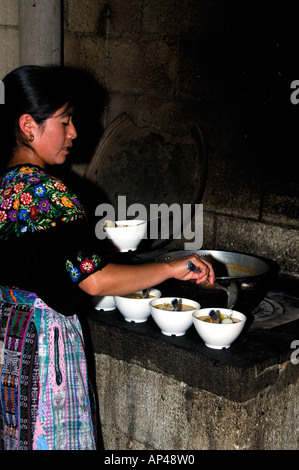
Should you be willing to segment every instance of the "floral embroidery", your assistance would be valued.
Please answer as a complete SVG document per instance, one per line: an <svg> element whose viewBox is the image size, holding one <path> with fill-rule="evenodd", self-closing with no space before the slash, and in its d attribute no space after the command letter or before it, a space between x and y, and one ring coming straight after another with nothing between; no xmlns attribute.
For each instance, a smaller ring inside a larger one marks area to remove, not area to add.
<svg viewBox="0 0 299 470"><path fill-rule="evenodd" d="M25 166L25 167L20 168L20 173L24 173L25 175L25 173L30 174L34 171L34 167Z"/></svg>
<svg viewBox="0 0 299 470"><path fill-rule="evenodd" d="M47 199L43 199L39 202L38 207L41 210L39 211L47 212L50 208L50 204L48 200Z"/></svg>
<svg viewBox="0 0 299 470"><path fill-rule="evenodd" d="M13 204L13 208L16 210L18 210L19 206L20 206L20 202L18 198L17 198Z"/></svg>
<svg viewBox="0 0 299 470"><path fill-rule="evenodd" d="M7 215L5 211L0 211L0 223L5 221L7 219Z"/></svg>
<svg viewBox="0 0 299 470"><path fill-rule="evenodd" d="M29 205L31 204L33 199L31 194L29 192L25 192L20 196L20 200L22 204L23 202L23 205Z"/></svg>
<svg viewBox="0 0 299 470"><path fill-rule="evenodd" d="M80 278L81 274L78 268L74 267L69 260L67 260L66 265L67 270L69 271L71 279L75 282Z"/></svg>
<svg viewBox="0 0 299 470"><path fill-rule="evenodd" d="M27 209L21 209L19 215L19 219L26 221L27 217L28 217L29 213Z"/></svg>
<svg viewBox="0 0 299 470"><path fill-rule="evenodd" d="M34 191L34 195L38 197L40 197L44 195L46 191L46 190L45 186L41 185L39 185L35 187Z"/></svg>
<svg viewBox="0 0 299 470"><path fill-rule="evenodd" d="M2 192L2 196L5 198L9 197L12 193L12 188L8 188L6 189Z"/></svg>
<svg viewBox="0 0 299 470"><path fill-rule="evenodd" d="M38 210L34 205L32 208L31 206L30 215L31 219L35 220L38 214Z"/></svg>
<svg viewBox="0 0 299 470"><path fill-rule="evenodd" d="M20 236L24 233L39 230L44 230L55 226L57 222L67 222L85 218L84 210L74 193L71 191L59 180L46 174L42 169L34 166L19 166L3 175L0 181L0 233L2 239L6 239L11 235Z"/></svg>
<svg viewBox="0 0 299 470"><path fill-rule="evenodd" d="M18 184L14 185L13 189L15 193L17 193L21 192L24 187L24 183L16 183ZM9 188L10 190L12 189L10 188Z"/></svg>
<svg viewBox="0 0 299 470"><path fill-rule="evenodd" d="M81 252L79 252L77 258L77 267L69 260L66 261L66 268L69 273L71 278L74 282L78 281L82 273L89 274L93 272L100 266L101 262L101 258L95 254L88 258Z"/></svg>
<svg viewBox="0 0 299 470"><path fill-rule="evenodd" d="M12 205L12 201L9 199L4 199L2 202L0 207L3 209L7 209L6 210L10 209Z"/></svg>
<svg viewBox="0 0 299 470"><path fill-rule="evenodd" d="M58 181L54 183L54 186L61 191L66 191L66 189L67 189L65 185Z"/></svg>
<svg viewBox="0 0 299 470"><path fill-rule="evenodd" d="M81 262L80 267L81 271L84 272L90 273L91 272L94 270L95 264L92 260L86 259L85 260Z"/></svg>
<svg viewBox="0 0 299 470"><path fill-rule="evenodd" d="M17 221L17 210L14 210L14 209L10 211L9 210L8 215L9 219L13 222Z"/></svg>

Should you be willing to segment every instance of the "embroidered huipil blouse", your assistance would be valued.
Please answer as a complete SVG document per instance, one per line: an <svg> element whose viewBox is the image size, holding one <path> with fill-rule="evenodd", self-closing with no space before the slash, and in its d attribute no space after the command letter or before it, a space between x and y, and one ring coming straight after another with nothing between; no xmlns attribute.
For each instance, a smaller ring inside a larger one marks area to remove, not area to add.
<svg viewBox="0 0 299 470"><path fill-rule="evenodd" d="M6 171L0 179L0 285L17 287L26 291L33 292L45 302L51 308L67 316L83 312L91 297L78 287L78 283L97 270L105 266L104 256L100 251L99 242L88 226L84 209L74 193L57 178L49 175L41 167L26 164L16 166Z"/></svg>

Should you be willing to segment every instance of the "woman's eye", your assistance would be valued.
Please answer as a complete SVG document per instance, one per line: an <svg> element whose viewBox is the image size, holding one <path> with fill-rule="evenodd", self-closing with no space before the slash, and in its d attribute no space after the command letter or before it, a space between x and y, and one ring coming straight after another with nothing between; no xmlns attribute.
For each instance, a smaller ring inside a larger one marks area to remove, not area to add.
<svg viewBox="0 0 299 470"><path fill-rule="evenodd" d="M61 123L65 126L69 125L69 122L63 122Z"/></svg>

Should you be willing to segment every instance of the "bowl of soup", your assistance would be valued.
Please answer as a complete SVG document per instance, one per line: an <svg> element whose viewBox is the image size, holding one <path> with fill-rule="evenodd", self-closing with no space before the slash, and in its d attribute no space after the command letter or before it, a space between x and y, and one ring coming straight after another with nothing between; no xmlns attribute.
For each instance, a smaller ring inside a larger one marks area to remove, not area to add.
<svg viewBox="0 0 299 470"><path fill-rule="evenodd" d="M115 309L116 307L115 303L114 298L113 296L94 296L92 300L92 302L94 306L95 309L101 311L101 310L106 311L110 311Z"/></svg>
<svg viewBox="0 0 299 470"><path fill-rule="evenodd" d="M240 312L231 309L221 308L205 308L193 313L193 322L197 332L208 348L217 349L229 348L234 341L238 338L244 327L246 320L246 316Z"/></svg>
<svg viewBox="0 0 299 470"><path fill-rule="evenodd" d="M107 236L111 241L119 250L121 252L135 251L146 233L147 227L147 221L143 220L123 220L113 221L107 220L103 226L103 229Z"/></svg>
<svg viewBox="0 0 299 470"><path fill-rule="evenodd" d="M149 304L152 318L163 334L169 336L181 336L185 334L188 329L192 326L193 320L192 315L200 309L200 304L197 302L189 299L169 297L164 297L162 298L152 300ZM177 310L174 306L174 300L177 300Z"/></svg>
<svg viewBox="0 0 299 470"><path fill-rule="evenodd" d="M150 309L149 305L151 301L160 298L162 294L158 289L152 288L145 291L138 291L127 295L121 296L114 296L114 300L117 308L123 316L126 321L130 322L141 323L146 321L150 315Z"/></svg>

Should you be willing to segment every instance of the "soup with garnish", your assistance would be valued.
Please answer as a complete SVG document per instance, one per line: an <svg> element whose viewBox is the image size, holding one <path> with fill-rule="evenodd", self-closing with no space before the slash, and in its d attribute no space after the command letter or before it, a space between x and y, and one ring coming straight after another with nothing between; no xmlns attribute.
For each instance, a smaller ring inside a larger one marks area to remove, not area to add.
<svg viewBox="0 0 299 470"><path fill-rule="evenodd" d="M124 297L132 299L153 298L155 298L155 296L147 293L145 297L142 296L142 293L131 293L133 294L129 294L122 296Z"/></svg>
<svg viewBox="0 0 299 470"><path fill-rule="evenodd" d="M206 316L201 316L195 317L198 319L205 322L218 324L222 324L237 323L242 321L242 320L235 318L231 316L224 316L223 314L223 318L218 322L220 323L215 322L209 315L204 315Z"/></svg>
<svg viewBox="0 0 299 470"><path fill-rule="evenodd" d="M153 307L163 310L172 311L176 311L172 304L170 303L168 303L164 302L166 303L156 305ZM194 310L197 309L193 306L182 304L181 305L179 302L177 311L183 311Z"/></svg>

